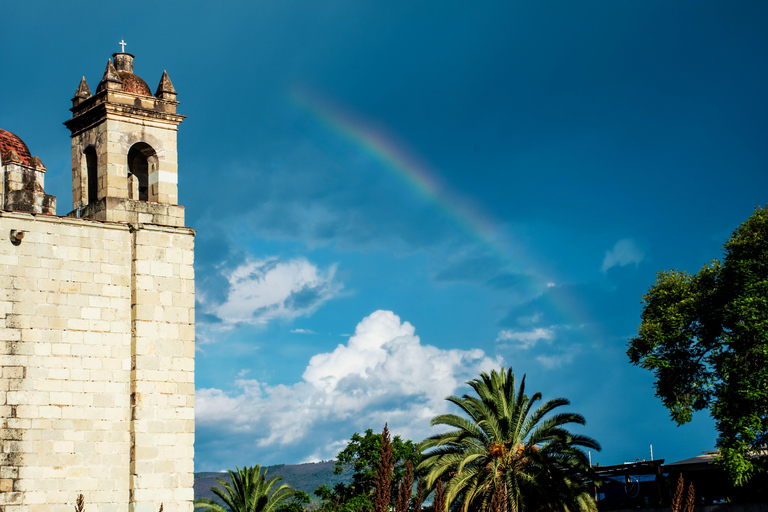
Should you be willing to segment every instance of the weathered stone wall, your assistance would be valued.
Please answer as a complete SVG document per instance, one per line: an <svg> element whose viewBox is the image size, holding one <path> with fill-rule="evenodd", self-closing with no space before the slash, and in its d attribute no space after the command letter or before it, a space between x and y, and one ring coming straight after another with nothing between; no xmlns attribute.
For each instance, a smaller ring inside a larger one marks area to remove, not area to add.
<svg viewBox="0 0 768 512"><path fill-rule="evenodd" d="M56 210L56 197L44 193L44 186L45 168L37 157L34 157L37 167L17 162L8 162L0 165L0 199L0 209L4 209L55 214Z"/></svg>
<svg viewBox="0 0 768 512"><path fill-rule="evenodd" d="M87 512L157 512L162 502L165 512L191 512L193 493L194 309L193 230L185 228L125 224L13 212L0 212L0 512L70 512L79 493L85 496ZM10 230L25 231L22 242L11 240Z"/></svg>

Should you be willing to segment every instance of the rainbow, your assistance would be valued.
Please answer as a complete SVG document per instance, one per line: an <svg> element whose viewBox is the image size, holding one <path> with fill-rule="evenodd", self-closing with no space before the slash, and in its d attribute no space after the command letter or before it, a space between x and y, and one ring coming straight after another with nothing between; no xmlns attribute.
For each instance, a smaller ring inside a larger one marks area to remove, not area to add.
<svg viewBox="0 0 768 512"><path fill-rule="evenodd" d="M559 282L543 266L539 260L530 256L523 244L506 236L499 227L498 223L467 198L461 196L449 188L441 179L438 172L383 129L357 115L328 98L305 87L296 87L290 92L293 103L319 123L358 148L409 187L414 193L436 206L451 218L469 236L480 243L512 268L525 271L528 277L525 284L526 292L539 296L553 283ZM588 320L585 312L576 297L559 294L546 294L559 296L551 304L562 312L577 326L591 325L594 331L595 323Z"/></svg>

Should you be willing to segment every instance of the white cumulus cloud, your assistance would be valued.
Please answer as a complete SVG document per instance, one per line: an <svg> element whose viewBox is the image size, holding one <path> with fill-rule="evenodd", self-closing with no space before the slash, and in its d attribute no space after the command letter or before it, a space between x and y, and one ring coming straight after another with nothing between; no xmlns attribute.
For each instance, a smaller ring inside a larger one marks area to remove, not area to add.
<svg viewBox="0 0 768 512"><path fill-rule="evenodd" d="M609 269L616 266L625 266L631 264L639 264L644 258L644 253L632 239L621 239L616 243L612 249L606 252L601 269L603 273Z"/></svg>
<svg viewBox="0 0 768 512"><path fill-rule="evenodd" d="M291 385L270 385L250 379L236 379L236 391L228 393L218 389L198 389L196 396L196 422L200 428L212 428L225 433L248 433L246 446L266 450L306 445L307 453L303 456L312 460L335 457L339 445L355 431L362 431L366 428L381 429L386 421L391 429L405 438L419 440L430 434L429 419L450 409L445 397L452 394L467 381L502 364L500 358L490 358L481 350L443 350L434 346L422 344L412 325L391 312L379 310L363 319L347 342L339 345L331 352L318 354L311 358L300 381ZM339 430L340 423L346 426Z"/></svg>
<svg viewBox="0 0 768 512"><path fill-rule="evenodd" d="M531 348L536 345L539 341L551 341L554 336L554 328L535 328L529 331L522 331L504 330L500 331L496 340L497 341L513 341L518 342L520 348L527 349Z"/></svg>
<svg viewBox="0 0 768 512"><path fill-rule="evenodd" d="M225 274L229 287L225 302L218 304L204 304L207 310L228 325L241 323L254 324L264 324L275 319L291 319L313 313L326 301L338 295L343 285L335 279L336 266L322 270L305 259L282 260L277 258L269 258L262 260L248 260L234 269Z"/></svg>

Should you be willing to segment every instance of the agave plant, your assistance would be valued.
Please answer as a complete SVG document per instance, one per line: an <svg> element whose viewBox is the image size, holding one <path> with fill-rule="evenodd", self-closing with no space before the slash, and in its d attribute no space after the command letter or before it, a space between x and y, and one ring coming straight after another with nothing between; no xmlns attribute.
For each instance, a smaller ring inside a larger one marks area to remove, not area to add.
<svg viewBox="0 0 768 512"><path fill-rule="evenodd" d="M445 482L445 511L459 503L462 511L498 512L535 511L595 511L596 507L588 480L589 462L582 448L600 449L598 442L589 437L570 433L566 428L568 424L585 425L584 417L574 413L558 413L550 415L556 408L570 404L566 398L555 398L533 409L543 396L538 392L529 397L525 393L525 376L517 390L512 370L482 374L468 383L478 396L450 396L446 399L458 406L469 418L452 414L439 415L432 419L431 425L445 425L453 429L433 436L420 443L420 449L428 450L420 467L428 470L427 485L431 487L442 478Z"/></svg>
<svg viewBox="0 0 768 512"><path fill-rule="evenodd" d="M205 508L205 512L274 512L280 504L292 498L296 492L285 483L273 488L283 477L278 476L268 479L266 478L267 468L262 472L259 464L252 467L236 468L236 472L228 471L231 483L217 477L217 481L221 487L212 487L211 491L219 497L226 505L228 509L213 500L206 498L197 499L194 503L194 508Z"/></svg>

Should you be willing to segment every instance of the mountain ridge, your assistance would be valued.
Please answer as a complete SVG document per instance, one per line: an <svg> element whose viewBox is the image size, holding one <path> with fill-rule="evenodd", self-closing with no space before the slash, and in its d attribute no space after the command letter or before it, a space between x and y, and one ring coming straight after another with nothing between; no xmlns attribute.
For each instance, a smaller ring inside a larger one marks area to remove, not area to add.
<svg viewBox="0 0 768 512"><path fill-rule="evenodd" d="M267 466L267 479L278 475L282 477L281 483L285 483L294 489L301 490L309 494L313 501L317 499L313 493L315 489L324 484L332 488L338 483L349 483L352 478L352 471L345 471L340 474L334 474L335 460L314 463L294 464L280 464ZM221 478L228 482L230 481L228 472L195 472L194 477L194 499L205 498L213 499L218 501L218 497L211 491L211 487L220 487L217 478Z"/></svg>

